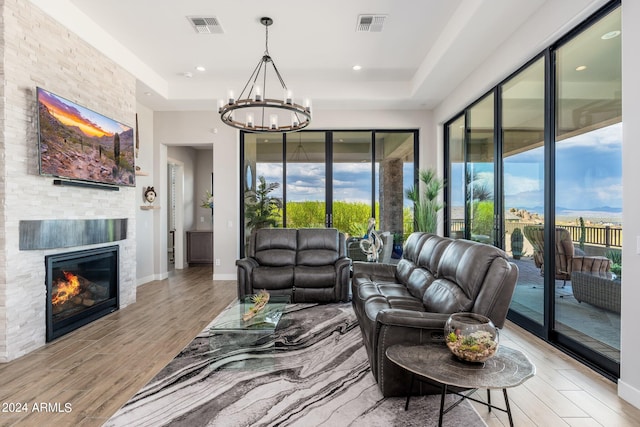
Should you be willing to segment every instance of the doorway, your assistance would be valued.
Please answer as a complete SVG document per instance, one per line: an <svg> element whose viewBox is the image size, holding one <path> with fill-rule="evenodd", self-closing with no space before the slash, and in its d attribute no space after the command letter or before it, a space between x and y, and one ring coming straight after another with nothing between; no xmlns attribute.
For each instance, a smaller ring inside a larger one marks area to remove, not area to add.
<svg viewBox="0 0 640 427"><path fill-rule="evenodd" d="M182 209L178 209L179 206L183 206L184 192L184 163L170 158L167 161L167 186L168 190L167 195L168 216L167 221L167 244L168 270L184 268L184 226L183 213Z"/></svg>

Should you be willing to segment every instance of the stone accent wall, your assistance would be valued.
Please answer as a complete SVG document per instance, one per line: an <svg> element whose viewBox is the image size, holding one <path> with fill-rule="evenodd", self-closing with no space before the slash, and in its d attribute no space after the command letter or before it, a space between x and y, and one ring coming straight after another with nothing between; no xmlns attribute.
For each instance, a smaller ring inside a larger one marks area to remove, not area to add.
<svg viewBox="0 0 640 427"><path fill-rule="evenodd" d="M403 233L403 203L404 199L403 176L403 163L402 159L396 158L389 158L381 161L380 164L379 181L380 219L379 229L382 231L389 231L393 233Z"/></svg>
<svg viewBox="0 0 640 427"><path fill-rule="evenodd" d="M81 248L23 251L19 249L19 220L119 218L129 218L128 238L120 242L120 308L135 302L135 247L136 189L122 186L118 192L75 187L53 186L53 178L40 176L38 172L37 107L35 90L38 86L130 126L135 125L135 78L119 66L28 1L20 0L5 0L0 3L2 10L2 32L0 36L0 50L4 85L0 87L0 128L0 251L0 363L12 360L45 344L45 304L46 300L44 256L51 253L73 251Z"/></svg>

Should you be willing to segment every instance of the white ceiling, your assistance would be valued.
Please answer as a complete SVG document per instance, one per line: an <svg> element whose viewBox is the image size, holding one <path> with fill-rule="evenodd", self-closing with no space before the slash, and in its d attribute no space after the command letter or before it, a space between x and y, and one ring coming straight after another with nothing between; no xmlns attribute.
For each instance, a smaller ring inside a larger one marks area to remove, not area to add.
<svg viewBox="0 0 640 427"><path fill-rule="evenodd" d="M311 98L314 109L382 108L391 109L432 109L491 54L547 0L325 0L321 1L267 0L31 0L91 43L110 47L108 55L121 58L120 63L138 79L138 101L154 110L216 110L218 98L223 98L230 88L239 93L264 52L266 31L259 21L262 16L273 17L274 23L269 29L269 50L288 87L294 91L294 97ZM187 16L216 16L224 30L224 34L196 34ZM361 14L387 14L383 31L378 33L356 33L357 17ZM359 72L351 69L356 63L363 67ZM194 70L199 65L206 67L204 73Z"/></svg>

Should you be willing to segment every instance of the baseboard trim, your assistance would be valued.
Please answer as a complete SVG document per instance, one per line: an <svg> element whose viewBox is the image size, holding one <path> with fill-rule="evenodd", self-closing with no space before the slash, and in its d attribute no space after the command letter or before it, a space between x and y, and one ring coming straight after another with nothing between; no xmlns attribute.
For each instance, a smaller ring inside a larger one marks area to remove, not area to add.
<svg viewBox="0 0 640 427"><path fill-rule="evenodd" d="M623 380L619 379L618 382L618 395L623 399L635 407L640 409L640 390L624 382Z"/></svg>
<svg viewBox="0 0 640 427"><path fill-rule="evenodd" d="M168 271L167 273L150 275L140 278L136 279L136 287L137 287L152 281L161 280L168 278Z"/></svg>
<svg viewBox="0 0 640 427"><path fill-rule="evenodd" d="M237 275L235 274L215 274L214 272L213 276L213 280L224 280L226 281L231 280L235 280L237 279Z"/></svg>

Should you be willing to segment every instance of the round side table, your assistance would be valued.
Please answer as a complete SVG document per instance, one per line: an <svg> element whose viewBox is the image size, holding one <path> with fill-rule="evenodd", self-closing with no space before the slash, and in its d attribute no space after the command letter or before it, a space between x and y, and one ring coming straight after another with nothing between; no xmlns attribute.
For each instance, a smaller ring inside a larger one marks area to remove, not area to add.
<svg viewBox="0 0 640 427"><path fill-rule="evenodd" d="M464 362L456 358L444 344L441 345L393 345L387 349L386 354L389 360L412 374L411 383L408 390L405 410L407 410L415 378L430 380L442 385L442 390L438 426L442 425L443 415L459 404L466 398L488 406L489 411L493 408L507 413L510 425L514 426L507 393L507 388L518 386L535 374L535 367L523 352L501 345L495 355L483 363L474 363ZM502 389L506 408L502 408L491 405L490 389ZM469 396L478 389L487 389L488 401L484 402ZM445 397L448 392L460 396L461 399L444 409ZM465 394L448 390L449 386L472 390Z"/></svg>

